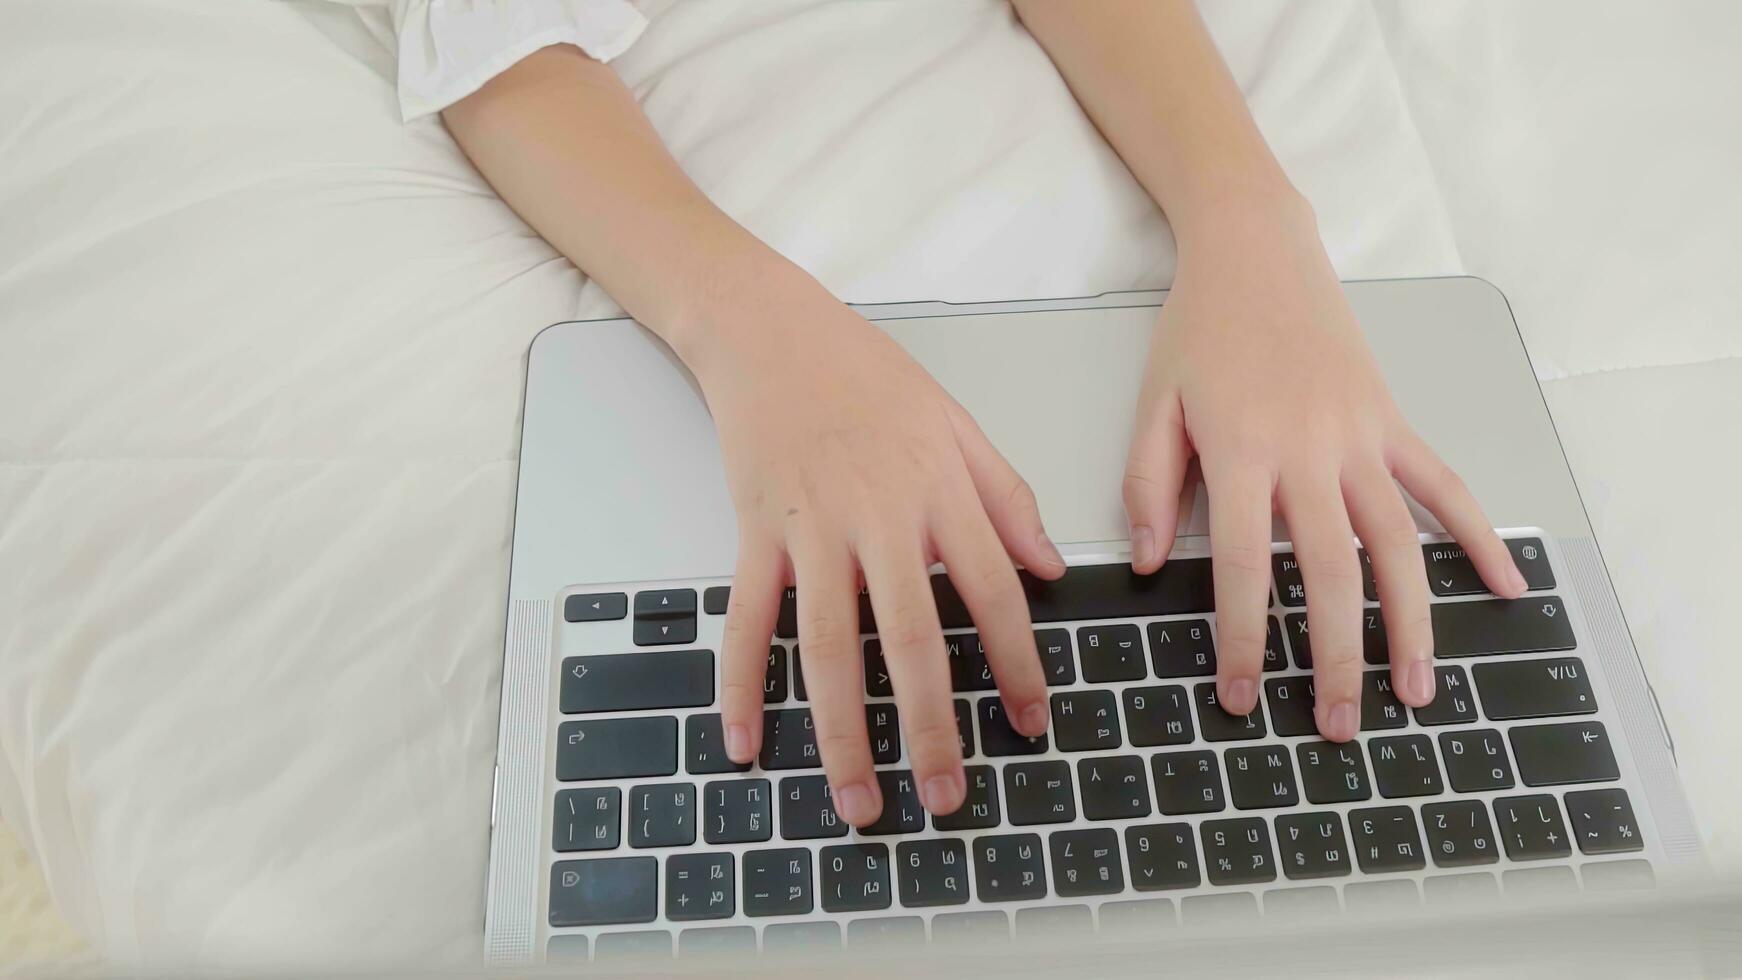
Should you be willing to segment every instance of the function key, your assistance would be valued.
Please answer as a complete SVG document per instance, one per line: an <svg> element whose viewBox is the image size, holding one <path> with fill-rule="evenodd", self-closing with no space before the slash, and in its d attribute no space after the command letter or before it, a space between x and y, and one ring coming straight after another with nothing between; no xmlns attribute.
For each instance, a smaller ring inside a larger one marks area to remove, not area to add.
<svg viewBox="0 0 1742 980"><path fill-rule="evenodd" d="M615 620L624 618L627 611L627 597L623 592L568 595L564 601L564 620L571 623Z"/></svg>
<svg viewBox="0 0 1742 980"><path fill-rule="evenodd" d="M1554 588L1556 584L1553 570L1541 540L1534 537L1526 538L1508 539L1506 543L1520 572L1524 575L1528 589L1533 591Z"/></svg>
<svg viewBox="0 0 1742 980"><path fill-rule="evenodd" d="M1430 607L1437 657L1450 658L1572 650L1577 644L1563 602L1555 595L1507 600L1501 599L1434 604Z"/></svg>
<svg viewBox="0 0 1742 980"><path fill-rule="evenodd" d="M554 927L588 926L648 922L658 914L658 861L652 856L555 862L552 867L549 891L549 924Z"/></svg>
<svg viewBox="0 0 1742 980"><path fill-rule="evenodd" d="M563 660L560 699L560 712L567 714L705 706L714 702L714 653L705 649L570 657Z"/></svg>
<svg viewBox="0 0 1742 980"><path fill-rule="evenodd" d="M1292 552L1281 552L1273 555L1273 567L1279 602L1286 606L1301 606L1306 604L1303 578L1298 562Z"/></svg>
<svg viewBox="0 0 1742 980"><path fill-rule="evenodd" d="M1462 546L1454 542L1422 544L1422 549L1429 586L1435 596L1457 596L1487 593L1487 588L1478 575L1471 560Z"/></svg>
<svg viewBox="0 0 1742 980"><path fill-rule="evenodd" d="M729 604L730 586L716 586L707 588L703 593L703 611L709 615L724 615L727 611Z"/></svg>

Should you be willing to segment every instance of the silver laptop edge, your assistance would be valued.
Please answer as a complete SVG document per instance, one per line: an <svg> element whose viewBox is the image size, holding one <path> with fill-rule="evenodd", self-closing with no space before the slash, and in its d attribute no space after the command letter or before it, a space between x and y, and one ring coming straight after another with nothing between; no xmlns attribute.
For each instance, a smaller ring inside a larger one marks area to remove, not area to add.
<svg viewBox="0 0 1742 980"><path fill-rule="evenodd" d="M488 961L525 964L540 957L542 878L548 862L540 825L548 795L552 648L558 595L574 585L730 576L735 542L734 518L719 472L718 448L694 382L668 350L630 320L560 322L537 335L529 355L510 580L485 929ZM1497 527L1541 529L1570 580L1560 583L1584 650L1594 649L1607 678L1610 717L1620 724L1642 803L1641 823L1652 829L1659 871L1703 867L1702 845L1677 775L1669 737L1637 656L1599 550L1505 298L1485 281L1459 278L1351 282L1346 289L1405 415L1473 487ZM1072 299L966 304L934 302L858 306L859 311L891 332L977 417L992 439L1034 485L1050 528L1074 560L1124 556L1117 488L1138 364L1129 364L1166 292L1146 290ZM1046 401L1014 407L1006 394L1009 374L1042 370L1072 411L1048 415ZM1205 553L1201 505L1182 528L1181 554ZM1066 439L1073 416L1110 420L1090 438ZM1070 333L1056 324L1060 311L1074 311ZM1442 530L1418 511L1425 532ZM1470 397L1470 380L1480 378L1480 398ZM584 485L588 499L578 501L571 488Z"/></svg>

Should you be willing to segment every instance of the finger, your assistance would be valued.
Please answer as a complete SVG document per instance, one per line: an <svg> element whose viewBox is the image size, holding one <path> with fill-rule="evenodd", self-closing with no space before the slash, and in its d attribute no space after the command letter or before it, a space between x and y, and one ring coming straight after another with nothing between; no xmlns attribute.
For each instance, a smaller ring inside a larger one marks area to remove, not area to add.
<svg viewBox="0 0 1742 980"><path fill-rule="evenodd" d="M1027 599L1013 566L1001 549L985 518L975 513L971 502L964 502L954 514L936 522L930 533L950 579L972 617L1013 728L1025 736L1036 737L1045 733L1049 717L1045 674L1037 652Z"/></svg>
<svg viewBox="0 0 1742 980"><path fill-rule="evenodd" d="M1353 525L1371 561L1389 643L1393 688L1402 702L1414 707L1426 706L1434 697L1433 641L1424 560L1414 520L1387 469L1377 463L1353 469L1344 476L1343 496Z"/></svg>
<svg viewBox="0 0 1742 980"><path fill-rule="evenodd" d="M1133 569L1140 574L1153 573L1164 563L1174 544L1182 489L1190 457L1189 442L1184 425L1183 411L1176 396L1170 396L1139 420L1128 454L1127 466L1123 482L1123 497L1130 527Z"/></svg>
<svg viewBox="0 0 1742 980"><path fill-rule="evenodd" d="M1271 560L1270 546L1272 482L1266 470L1250 466L1222 467L1206 464L1204 470L1209 499L1210 540L1215 594L1219 701L1228 714L1247 715L1255 708L1267 634Z"/></svg>
<svg viewBox="0 0 1742 980"><path fill-rule="evenodd" d="M803 651L804 680L817 742L837 814L853 826L862 827L874 821L881 811L882 802L869 745L864 702L862 657L858 648L858 613L857 574L851 557L843 547L822 547L794 553L800 645Z"/></svg>
<svg viewBox="0 0 1742 980"><path fill-rule="evenodd" d="M742 539L723 631L721 674L721 712L726 755L739 765L753 761L760 750L765 672L771 639L785 585L785 559L780 549L770 543Z"/></svg>
<svg viewBox="0 0 1742 980"><path fill-rule="evenodd" d="M1362 664L1362 580L1349 517L1340 490L1333 476L1309 475L1283 479L1278 496L1293 541L1308 600L1308 625L1312 643L1316 717L1320 733L1333 742L1352 739L1359 731Z"/></svg>
<svg viewBox="0 0 1742 980"><path fill-rule="evenodd" d="M1527 583L1515 563L1508 548L1495 532L1480 506L1463 481L1420 437L1410 432L1390 460L1390 466L1397 479L1409 493L1439 520L1464 549L1487 587L1497 595L1515 599L1527 590Z"/></svg>
<svg viewBox="0 0 1742 980"><path fill-rule="evenodd" d="M1034 575L1049 580L1063 576L1066 566L1063 558L1045 530L1032 489L996 449L966 412L958 408L950 414L970 477L979 496L980 503L1006 553Z"/></svg>
<svg viewBox="0 0 1742 980"><path fill-rule="evenodd" d="M923 807L935 814L949 814L959 808L965 797L965 782L946 651L925 557L919 543L887 539L861 548L861 558L893 691L898 705L910 763Z"/></svg>

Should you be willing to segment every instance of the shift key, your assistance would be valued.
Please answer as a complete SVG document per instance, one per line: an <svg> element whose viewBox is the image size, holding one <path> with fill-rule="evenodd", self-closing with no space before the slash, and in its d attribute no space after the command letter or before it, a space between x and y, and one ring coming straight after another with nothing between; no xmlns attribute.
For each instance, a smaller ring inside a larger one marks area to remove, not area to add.
<svg viewBox="0 0 1742 980"><path fill-rule="evenodd" d="M677 771L678 726L676 717L599 719L565 722L558 727L556 776L559 781L660 776L669 776Z"/></svg>
<svg viewBox="0 0 1742 980"><path fill-rule="evenodd" d="M1577 645L1563 601L1554 595L1513 600L1499 599L1433 604L1431 612L1436 654L1440 657L1467 657L1571 650Z"/></svg>
<svg viewBox="0 0 1742 980"><path fill-rule="evenodd" d="M714 653L708 650L680 650L570 657L563 660L560 707L563 714L707 706L714 702Z"/></svg>

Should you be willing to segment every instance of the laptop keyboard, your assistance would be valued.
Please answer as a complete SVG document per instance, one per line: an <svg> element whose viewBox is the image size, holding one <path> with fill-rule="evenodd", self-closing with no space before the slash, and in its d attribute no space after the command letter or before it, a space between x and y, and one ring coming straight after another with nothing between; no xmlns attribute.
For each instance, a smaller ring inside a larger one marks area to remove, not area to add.
<svg viewBox="0 0 1742 980"><path fill-rule="evenodd" d="M1408 709L1392 693L1385 634L1368 573L1361 736L1339 746L1316 736L1305 590L1291 552L1278 551L1260 708L1231 717L1215 701L1216 644L1209 559L1175 558L1156 576L1135 577L1124 564L1078 565L1053 584L1023 576L1051 698L1051 729L1031 740L1011 728L967 609L943 576L934 577L967 776L967 800L955 814L933 817L920 806L870 606L861 601L867 722L885 806L875 825L856 831L834 814L807 703L793 594L788 590L768 653L763 748L755 766L736 765L725 755L717 701L718 646L729 586L595 588L564 595L556 661L547 894L550 956L832 947L863 942L976 941L1032 926L1143 934L1181 919L1242 914L1281 917L1404 904L1481 901L1507 891L1649 882L1643 831L1622 781L1612 732L1541 537L1507 541L1532 591L1510 602L1490 596L1456 544L1424 543L1437 657L1437 696L1428 708Z"/></svg>

